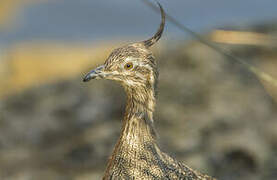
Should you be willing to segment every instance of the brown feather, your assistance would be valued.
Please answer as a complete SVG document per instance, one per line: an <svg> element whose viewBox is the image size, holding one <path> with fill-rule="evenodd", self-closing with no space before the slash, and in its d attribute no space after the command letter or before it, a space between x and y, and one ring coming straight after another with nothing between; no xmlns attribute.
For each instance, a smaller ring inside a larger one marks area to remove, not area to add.
<svg viewBox="0 0 277 180"><path fill-rule="evenodd" d="M106 61L104 65L90 72L84 79L86 82L91 79L95 79L104 78L117 81L124 87L127 95L127 102L120 137L116 144L110 159L109 159L106 171L103 180L140 179L148 180L161 179L174 179L197 180L212 180L213 178L195 171L162 152L157 144L156 135L154 127L153 114L156 102L156 90L158 75L157 63L152 53L148 48L156 42L161 36L164 28L165 20L165 14L160 4L159 4L162 16L162 21L159 29L153 37L141 43L135 43L118 48L113 51ZM128 69L124 68L127 63L132 63L132 68Z"/></svg>

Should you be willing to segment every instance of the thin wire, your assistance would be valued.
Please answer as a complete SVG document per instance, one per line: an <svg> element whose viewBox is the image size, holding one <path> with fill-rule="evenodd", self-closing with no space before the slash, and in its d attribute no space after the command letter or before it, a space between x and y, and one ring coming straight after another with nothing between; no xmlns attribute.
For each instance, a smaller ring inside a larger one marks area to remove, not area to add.
<svg viewBox="0 0 277 180"><path fill-rule="evenodd" d="M173 17L167 13L165 13L168 20L178 28L183 31L189 34L203 44L204 44L217 52L229 58L238 62L244 66L251 72L257 76L261 79L277 87L277 80L269 74L265 72L260 70L254 66L248 63L243 59L236 56L230 51L226 49L220 47L211 42L210 42L197 33L196 33L189 28L184 25L178 21ZM153 10L159 13L159 8L153 4L153 3L148 0L141 0L142 2L148 6Z"/></svg>

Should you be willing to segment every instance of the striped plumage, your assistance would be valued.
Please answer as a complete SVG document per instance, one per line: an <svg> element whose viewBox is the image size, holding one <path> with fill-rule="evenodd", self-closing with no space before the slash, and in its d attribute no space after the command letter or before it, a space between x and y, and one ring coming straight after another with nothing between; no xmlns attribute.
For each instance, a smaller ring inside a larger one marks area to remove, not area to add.
<svg viewBox="0 0 277 180"><path fill-rule="evenodd" d="M153 37L145 41L128 45L114 50L103 65L88 73L83 81L88 81L91 79L107 79L117 81L123 86L127 94L127 103L120 137L109 160L103 180L112 179L176 179L195 180L214 179L206 175L196 172L185 165L177 161L161 151L157 144L155 132L153 124L153 114L155 106L156 88L158 76L157 63L149 47L156 43L161 36L164 28L165 20L165 14L160 4L159 4L162 16L162 21L159 29Z"/></svg>

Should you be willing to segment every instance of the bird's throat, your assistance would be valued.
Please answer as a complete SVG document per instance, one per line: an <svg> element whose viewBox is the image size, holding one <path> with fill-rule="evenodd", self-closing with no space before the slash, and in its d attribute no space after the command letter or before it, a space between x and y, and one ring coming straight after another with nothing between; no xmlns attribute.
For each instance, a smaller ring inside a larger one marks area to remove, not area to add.
<svg viewBox="0 0 277 180"><path fill-rule="evenodd" d="M122 127L120 137L116 145L112 155L109 161L108 166L106 173L108 173L118 168L122 164L121 160L124 159L124 162L128 162L131 163L139 158L144 154L146 147L152 146L156 146L155 131L153 125L153 113L155 104L155 100L154 91L150 90L141 89L138 91L131 89L126 89L127 97L127 101L125 113Z"/></svg>
<svg viewBox="0 0 277 180"><path fill-rule="evenodd" d="M155 140L155 134L153 122L153 114L155 106L155 98L154 91L155 90L142 88L140 89L135 89L137 90L131 89L126 90L127 96L127 100L125 112L122 129L121 134L121 138L128 138L132 137L132 141L137 142L144 143L146 137L149 140Z"/></svg>

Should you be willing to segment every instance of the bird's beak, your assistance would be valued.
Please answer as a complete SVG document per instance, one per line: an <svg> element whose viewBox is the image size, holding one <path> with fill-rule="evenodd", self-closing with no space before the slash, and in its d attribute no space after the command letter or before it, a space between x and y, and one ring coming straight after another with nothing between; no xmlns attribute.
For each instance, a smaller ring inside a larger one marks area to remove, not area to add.
<svg viewBox="0 0 277 180"><path fill-rule="evenodd" d="M100 66L95 69L91 71L83 78L83 82L87 82L92 79L100 79L104 78L106 73L104 71L104 65L102 65Z"/></svg>

